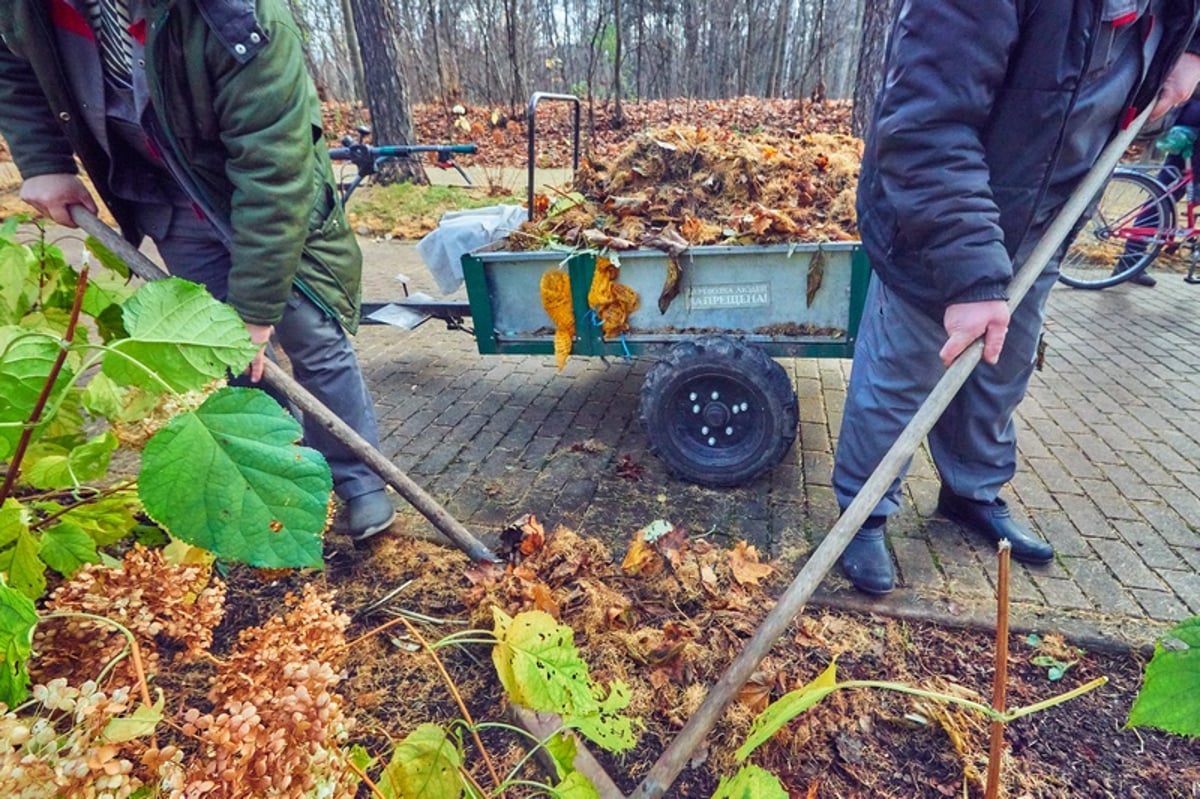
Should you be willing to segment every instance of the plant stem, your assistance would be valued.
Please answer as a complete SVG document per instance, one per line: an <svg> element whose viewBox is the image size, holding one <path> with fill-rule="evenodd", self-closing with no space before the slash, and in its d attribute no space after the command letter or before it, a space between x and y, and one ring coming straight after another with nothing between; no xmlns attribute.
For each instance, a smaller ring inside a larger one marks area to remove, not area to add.
<svg viewBox="0 0 1200 799"><path fill-rule="evenodd" d="M143 665L140 648L132 631L113 619L94 614L74 611L61 611L42 616L43 620L62 618L81 618L109 625L118 630L126 639L129 645L133 667L144 705L149 708L154 706L148 690L148 684Z"/></svg>
<svg viewBox="0 0 1200 799"><path fill-rule="evenodd" d="M20 471L20 466L31 439L67 358L69 346L73 340L80 314L88 279L88 270L86 266L81 269L77 282L75 295L66 330L60 347L45 383L38 397L29 419L25 425L8 467L3 484L0 488L0 505L9 497Z"/></svg>
<svg viewBox="0 0 1200 799"><path fill-rule="evenodd" d="M342 757L346 765L366 784L372 795L381 799L386 799L386 797L378 787L375 782L371 780L367 773L358 767L345 752L339 749L339 753Z"/></svg>
<svg viewBox="0 0 1200 799"><path fill-rule="evenodd" d="M998 549L997 612L996 647L992 707L997 713L1004 713L1006 708L1006 692L1008 665L1009 611L1009 582L1011 546L1007 539L1002 539ZM985 799L997 799L1000 785L1000 770L1003 751L1004 733L1004 722L993 717L990 727L990 741Z"/></svg>
<svg viewBox="0 0 1200 799"><path fill-rule="evenodd" d="M448 689L459 708L477 746L495 786L500 787L502 783L498 773L487 750L484 746L468 709L461 695L440 659L433 649L412 623L402 616L396 620L402 622L409 632L431 656Z"/></svg>

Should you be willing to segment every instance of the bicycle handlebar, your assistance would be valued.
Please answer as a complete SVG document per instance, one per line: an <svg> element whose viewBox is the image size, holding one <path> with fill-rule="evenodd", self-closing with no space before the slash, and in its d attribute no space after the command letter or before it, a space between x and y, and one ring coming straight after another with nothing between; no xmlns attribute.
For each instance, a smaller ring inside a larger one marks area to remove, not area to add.
<svg viewBox="0 0 1200 799"><path fill-rule="evenodd" d="M478 152L477 144L434 144L390 145L374 146L360 143L330 149L329 154L332 160L349 161L361 167L373 167L380 159L406 156L426 152L437 153L439 162L451 162L455 154L474 154Z"/></svg>
<svg viewBox="0 0 1200 799"><path fill-rule="evenodd" d="M454 159L455 155L478 153L478 147L475 143L457 144L449 143L439 144L383 145L377 147L362 142L351 144L343 140L343 146L329 149L329 157L335 161L348 161L356 167L358 174L351 182L340 184L343 203L347 202L352 194L365 179L375 174L380 164L391 158L405 157L420 153L430 152L435 153L438 166L445 168L453 168L461 175L468 185L472 185L470 177Z"/></svg>

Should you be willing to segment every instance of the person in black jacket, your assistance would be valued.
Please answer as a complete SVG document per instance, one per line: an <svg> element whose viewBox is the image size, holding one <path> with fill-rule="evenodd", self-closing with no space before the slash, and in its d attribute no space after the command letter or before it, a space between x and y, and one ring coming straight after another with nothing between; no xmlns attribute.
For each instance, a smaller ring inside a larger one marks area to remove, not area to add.
<svg viewBox="0 0 1200 799"><path fill-rule="evenodd" d="M1194 41L1200 3L1195 0L1066 0L1056 3L983 0L907 0L898 4L890 38L885 79L868 132L858 192L859 228L874 272L863 313L835 459L833 484L841 508L849 505L948 366L971 342L983 338L984 358L927 437L941 482L938 511L990 542L1008 539L1015 559L1036 565L1054 559L1053 548L1013 518L999 492L1016 471L1016 443L1013 418L1032 371L1047 295L1057 276L1057 262L1048 266L1011 317L1005 301L1010 280L1116 130L1152 103L1155 118L1190 97L1200 75L1200 43ZM901 504L899 477L841 556L842 569L859 591L888 594L895 586L895 569L885 542L886 519Z"/></svg>

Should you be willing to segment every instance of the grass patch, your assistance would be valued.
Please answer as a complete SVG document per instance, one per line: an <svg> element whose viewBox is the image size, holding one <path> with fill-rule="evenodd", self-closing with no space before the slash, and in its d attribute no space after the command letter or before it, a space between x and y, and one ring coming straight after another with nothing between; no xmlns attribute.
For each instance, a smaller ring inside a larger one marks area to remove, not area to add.
<svg viewBox="0 0 1200 799"><path fill-rule="evenodd" d="M523 201L513 194L489 195L484 187L434 186L417 186L407 182L383 186L373 184L357 189L348 204L347 215L351 224L358 234L407 239L418 239L435 228L442 215L449 211L490 206L500 204L518 204Z"/></svg>

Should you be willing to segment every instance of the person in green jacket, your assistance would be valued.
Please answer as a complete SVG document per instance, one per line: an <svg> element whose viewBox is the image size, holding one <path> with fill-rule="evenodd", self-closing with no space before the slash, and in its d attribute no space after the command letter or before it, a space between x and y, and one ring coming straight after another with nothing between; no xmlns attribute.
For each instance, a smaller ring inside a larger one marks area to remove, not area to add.
<svg viewBox="0 0 1200 799"><path fill-rule="evenodd" d="M0 0L0 130L24 179L20 197L54 222L73 227L69 207L79 204L95 212L98 205L76 172L80 162L126 237L135 244L151 237L172 274L201 283L241 314L253 341L266 347L273 338L288 355L297 380L373 445L379 442L373 404L348 336L356 331L360 304L361 254L345 218L322 133L320 105L305 66L299 30L278 0ZM336 493L347 503L350 535L360 540L387 529L396 514L382 479L317 423L305 424L305 442L322 452L331 466ZM261 350L246 375L252 383L261 379L265 352Z"/></svg>

